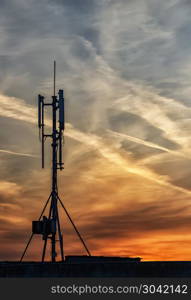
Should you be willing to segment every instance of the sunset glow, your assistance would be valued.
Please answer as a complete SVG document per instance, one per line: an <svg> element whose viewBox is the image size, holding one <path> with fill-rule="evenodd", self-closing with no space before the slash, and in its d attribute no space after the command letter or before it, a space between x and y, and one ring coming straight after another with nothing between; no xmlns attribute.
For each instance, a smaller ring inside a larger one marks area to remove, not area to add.
<svg viewBox="0 0 191 300"><path fill-rule="evenodd" d="M189 1L176 0L164 1L123 1L105 0L101 1L73 0L40 1L33 0L26 2L17 0L10 10L9 3L2 5L0 27L1 40L0 77L0 126L1 130L0 159L0 260L18 260L26 244L31 232L31 222L39 217L41 211L50 193L51 168L50 143L46 140L46 170L41 169L40 146L37 124L37 94L52 95L52 73L53 59L57 60L57 87L65 89L66 121L64 148L64 170L59 173L59 194L70 213L93 255L140 257L144 260L191 260L191 88L191 48L190 37L191 23L190 19L191 5ZM65 255L86 254L64 213L61 210ZM25 259L38 260L41 251L42 241L39 237L35 237ZM47 107L46 112L46 132L48 133L51 125L50 114ZM18 21L16 27L14 23L16 16Z"/></svg>

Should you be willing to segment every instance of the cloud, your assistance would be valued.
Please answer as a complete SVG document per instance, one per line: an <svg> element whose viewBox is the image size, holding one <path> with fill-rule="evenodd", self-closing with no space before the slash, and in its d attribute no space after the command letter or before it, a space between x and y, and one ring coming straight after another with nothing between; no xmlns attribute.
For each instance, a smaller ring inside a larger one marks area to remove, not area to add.
<svg viewBox="0 0 191 300"><path fill-rule="evenodd" d="M180 152L171 150L165 147L163 147L157 144L144 140L125 134L109 130L108 129L108 134L109 132L112 136L121 138L123 140L128 140L132 142L146 146L152 148L166 152L170 153L176 156L180 156L185 158L186 156Z"/></svg>
<svg viewBox="0 0 191 300"><path fill-rule="evenodd" d="M105 158L126 170L128 172L139 175L156 182L159 184L165 185L178 190L185 193L191 193L183 188L177 186L173 186L164 176L158 176L151 171L143 167L141 167L132 162L126 157L126 159L116 152L115 149L104 144L101 139L97 136L92 134L85 134L73 128L71 124L67 124L68 130L66 131L66 135L95 149ZM33 114L36 111L29 106L24 105L23 101L14 98L15 105L12 113L10 113L11 110L6 111L3 106L6 102L4 98L3 104L1 110L4 116L11 117L18 119L30 122L34 122ZM164 118L161 112L161 121L160 118L156 121L154 123L161 125ZM145 109L146 117L148 114L148 120L151 121L150 116ZM50 120L48 119L46 124L50 124ZM21 119L20 114L22 111L22 119ZM172 124L175 126L172 122L168 124ZM10 103L7 107L9 108ZM7 97L6 100L10 98ZM181 107L184 105L180 105Z"/></svg>
<svg viewBox="0 0 191 300"><path fill-rule="evenodd" d="M3 153L14 155L22 156L31 157L37 157L37 156L30 154L24 153L20 153L7 150L1 149L0 148L0 152Z"/></svg>
<svg viewBox="0 0 191 300"><path fill-rule="evenodd" d="M16 97L8 97L4 95L1 95L0 98L1 103L0 106L0 115L3 116L16 119L19 120L26 121L32 123L36 123L35 116L37 114L37 110L30 106L25 103L24 100L15 98Z"/></svg>
<svg viewBox="0 0 191 300"><path fill-rule="evenodd" d="M188 1L172 0L162 3L155 1L115 1L111 0L97 1L60 1L13 0L0 3L0 59L0 125L3 129L0 134L1 146L1 178L4 189L1 196L2 210L7 212L6 220L2 219L6 226L6 232L1 232L1 236L5 241L5 245L1 252L4 256L11 257L10 246L12 224L10 220L15 216L15 223L19 232L15 239L21 247L24 231L29 230L29 223L39 210L43 200L49 192L50 175L49 168L51 160L48 149L49 143L47 138L46 146L47 170L41 171L37 157L41 151L38 141L36 96L39 92L45 95L47 101L51 101L52 90L53 60L57 60L57 88L65 88L66 122L64 155L65 169L59 180L60 192L64 193L67 203L85 234L91 237L90 243L97 253L135 253L134 249L148 257L154 256L158 258L164 249L172 257L173 250L166 249L169 240L175 243L181 240L178 234L176 240L176 228L180 229L181 235L185 229L184 224L189 224L187 213L190 190L189 180L191 114L190 105L191 56L190 47L190 17L191 7ZM28 219L19 224L20 208L24 208ZM119 243L114 248L110 231L121 237ZM50 112L46 109L46 129L48 133L51 127ZM80 248L68 232L68 241L76 251ZM103 236L96 237L96 229L101 234L99 223L108 225L107 232L104 226ZM132 238L130 246L122 228L128 227L128 238ZM120 212L119 207L129 207L135 205L133 210ZM135 206L141 203L147 203L145 210ZM120 230L112 224L112 214L116 224L120 224ZM86 208L93 219L89 221L85 212ZM185 245L190 238L188 231L185 240ZM107 248L103 243L104 238L108 240ZM38 249L39 243L35 241L33 245ZM160 207L156 204L164 198ZM153 245L152 251L148 248ZM34 258L38 257L35 251ZM172 202L174 206L170 209Z"/></svg>

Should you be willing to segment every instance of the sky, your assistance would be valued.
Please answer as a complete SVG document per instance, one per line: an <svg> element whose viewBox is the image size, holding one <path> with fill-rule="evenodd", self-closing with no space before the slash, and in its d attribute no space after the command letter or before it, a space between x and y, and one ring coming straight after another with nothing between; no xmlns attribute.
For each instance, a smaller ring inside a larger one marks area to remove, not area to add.
<svg viewBox="0 0 191 300"><path fill-rule="evenodd" d="M53 92L53 59L57 61L57 75L56 88L65 90L66 127L64 134L64 161L65 169L59 173L59 194L85 241L92 255L140 257L144 260L191 260L191 99L191 44L190 40L191 24L191 2L187 0L53 0L27 0L3 0L0 4L0 242L0 260L19 260L31 233L31 221L37 219L50 193L51 167L50 141L46 140L46 168L41 170L40 143L38 138L37 115L37 94L42 93L49 102ZM86 254L64 213L61 209L60 214L63 234L65 255ZM25 260L37 260L41 258L42 242L40 236L35 236L27 253ZM46 133L50 132L50 112L46 109ZM51 250L48 249L47 261Z"/></svg>

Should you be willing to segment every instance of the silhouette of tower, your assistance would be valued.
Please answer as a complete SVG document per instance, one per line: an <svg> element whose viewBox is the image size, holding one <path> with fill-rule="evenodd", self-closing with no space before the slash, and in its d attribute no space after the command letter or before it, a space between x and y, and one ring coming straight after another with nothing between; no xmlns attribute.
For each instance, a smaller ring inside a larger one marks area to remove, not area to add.
<svg viewBox="0 0 191 300"><path fill-rule="evenodd" d="M62 156L63 140L63 134L65 127L65 120L64 115L65 111L64 102L64 90L60 89L58 92L58 97L55 93L56 77L56 63L54 60L54 84L53 91L52 102L46 103L44 98L42 95L38 95L38 120L39 134L42 145L42 168L44 168L44 145L47 138L51 138L52 158L52 175L51 192L47 201L42 211L38 220L32 222L32 233L21 257L20 261L22 261L24 257L32 239L34 234L38 234L42 235L44 243L42 254L42 262L44 262L46 254L46 250L48 241L49 239L51 243L51 261L54 262L56 261L57 253L57 242L59 242L59 246L61 258L62 261L64 261L64 254L63 239L60 222L58 204L59 203L64 210L72 225L79 238L83 245L88 255L91 256L90 252L87 247L80 233L74 223L66 208L60 198L58 194L57 175L57 170L63 170L64 165ZM44 109L45 106L48 106L52 108L52 130L51 134L45 134ZM43 215L49 203L50 204L48 216Z"/></svg>

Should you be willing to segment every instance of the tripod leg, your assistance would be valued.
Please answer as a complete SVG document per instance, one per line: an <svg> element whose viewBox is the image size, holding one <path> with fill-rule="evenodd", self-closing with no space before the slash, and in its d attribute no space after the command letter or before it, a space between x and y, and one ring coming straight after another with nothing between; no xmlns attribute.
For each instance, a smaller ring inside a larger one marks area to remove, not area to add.
<svg viewBox="0 0 191 300"><path fill-rule="evenodd" d="M75 225L68 212L64 205L58 195L58 199L65 212L71 223L78 236L84 247L89 256L91 256L91 254L86 245L80 233Z"/></svg>
<svg viewBox="0 0 191 300"><path fill-rule="evenodd" d="M20 261L21 263L23 259L27 250L30 243L32 239L34 234L32 233L25 248L23 253L20 259Z"/></svg>
<svg viewBox="0 0 191 300"><path fill-rule="evenodd" d="M44 242L42 257L42 262L44 262L46 251L46 249L48 237L47 234ZM51 218L52 206L52 201L50 205L49 216L49 220ZM51 193L50 198L52 194L53 193Z"/></svg>
<svg viewBox="0 0 191 300"><path fill-rule="evenodd" d="M23 259L29 246L34 234L32 233L27 244L21 257L20 261L21 263ZM40 221L41 218L47 206L49 201L52 194L53 193L51 193L47 201L46 202L45 206L44 207L38 220Z"/></svg>
<svg viewBox="0 0 191 300"><path fill-rule="evenodd" d="M44 242L44 244L42 256L42 262L44 262L46 250L47 242L47 236Z"/></svg>
<svg viewBox="0 0 191 300"><path fill-rule="evenodd" d="M61 232L60 223L59 219L58 208L56 207L57 220L58 228L58 232L60 245L60 249L62 261L64 261L64 257L63 244L63 238Z"/></svg>

